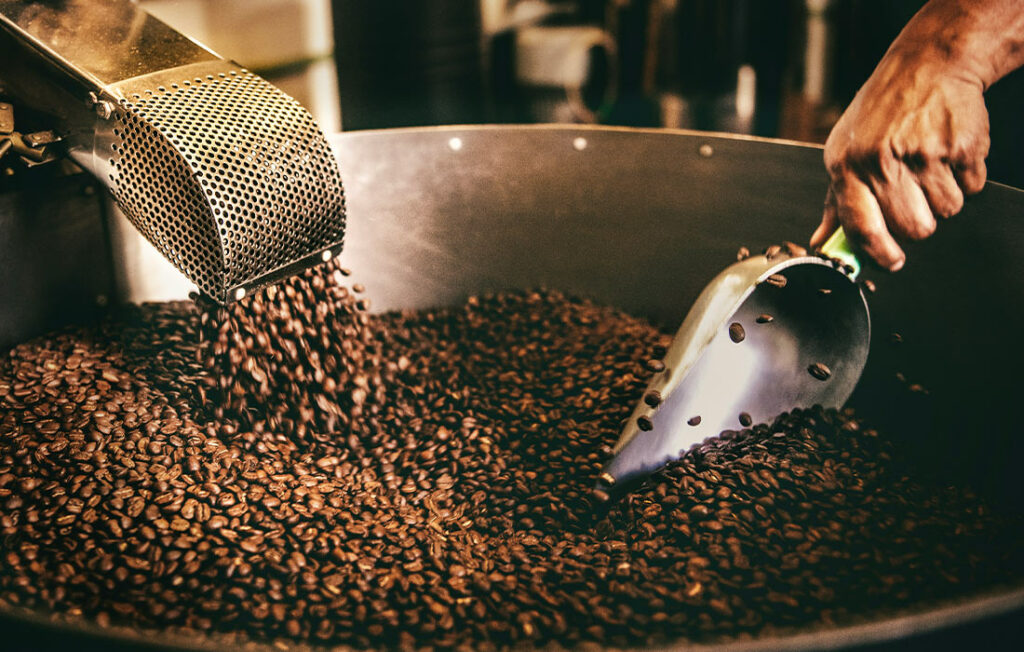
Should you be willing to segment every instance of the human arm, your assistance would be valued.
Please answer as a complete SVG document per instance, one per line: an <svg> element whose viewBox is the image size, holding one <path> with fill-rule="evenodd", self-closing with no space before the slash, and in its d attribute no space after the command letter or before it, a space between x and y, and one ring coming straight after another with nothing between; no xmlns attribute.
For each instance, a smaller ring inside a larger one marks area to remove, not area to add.
<svg viewBox="0 0 1024 652"><path fill-rule="evenodd" d="M936 217L949 217L961 211L965 195L980 191L986 179L985 159L989 145L988 116L982 93L1000 78L1024 64L1024 3L1020 0L931 0L907 24L833 129L826 144L824 158L830 181L822 222L811 238L811 246L820 246L840 224L850 240L884 268L895 271L902 267L906 257L898 242L926 238L936 229Z"/></svg>

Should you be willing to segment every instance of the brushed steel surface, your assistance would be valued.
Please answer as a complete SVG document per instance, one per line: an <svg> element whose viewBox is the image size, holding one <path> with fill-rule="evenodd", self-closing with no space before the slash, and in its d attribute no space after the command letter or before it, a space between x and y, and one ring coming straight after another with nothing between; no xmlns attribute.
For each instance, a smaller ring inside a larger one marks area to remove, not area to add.
<svg viewBox="0 0 1024 652"><path fill-rule="evenodd" d="M820 214L825 185L820 150L810 147L683 132L543 126L535 127L455 127L344 133L331 139L340 161L350 219L351 247L342 257L357 274L371 273L376 307L380 309L437 305L459 300L468 292L502 288L547 285L581 293L653 319L674 329L708 281L734 259L740 243L756 249L783 239L803 241ZM712 145L712 156L701 156L701 145Z"/></svg>
<svg viewBox="0 0 1024 652"><path fill-rule="evenodd" d="M0 352L13 345L68 323L79 323L96 317L101 311L100 304L114 296L113 267L107 239L104 206L93 179L87 175L53 176L54 170L40 170L38 174L19 174L19 188L11 189L0 183Z"/></svg>
<svg viewBox="0 0 1024 652"><path fill-rule="evenodd" d="M867 360L870 343L870 322L867 304L855 279L818 257L760 254L728 266L709 283L693 304L663 358L664 371L654 374L644 393L655 392L661 399L655 407L639 399L612 452L616 455L606 466L596 488L607 495L681 456L693 446L724 431L741 429L740 414L745 414L755 423L769 423L782 412L819 405L829 408L842 407L853 392ZM825 363L831 374L822 380L809 373L810 365ZM729 331L735 323L744 335L736 342ZM767 282L770 276L785 279L782 288ZM771 322L758 323L758 315L771 315Z"/></svg>
<svg viewBox="0 0 1024 652"><path fill-rule="evenodd" d="M0 27L21 34L32 47L56 62L64 62L66 72L89 81L99 87L139 76L203 61L217 61L219 57L139 8L138 4L129 0L105 0L101 2L56 2L41 0L0 0Z"/></svg>

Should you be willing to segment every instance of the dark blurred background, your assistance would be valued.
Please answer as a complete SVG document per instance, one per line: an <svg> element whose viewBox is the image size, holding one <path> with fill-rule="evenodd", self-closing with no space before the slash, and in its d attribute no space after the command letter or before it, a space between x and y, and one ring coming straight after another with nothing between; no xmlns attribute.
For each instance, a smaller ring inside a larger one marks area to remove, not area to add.
<svg viewBox="0 0 1024 652"><path fill-rule="evenodd" d="M383 0L144 0L143 5L169 22L278 83L312 109L328 131L445 124L561 122L713 130L821 142L904 24L924 3L920 0ZM988 95L993 144L989 162L991 179L1024 187L1024 126L1018 116L1024 108L1024 73L1015 73L992 88Z"/></svg>

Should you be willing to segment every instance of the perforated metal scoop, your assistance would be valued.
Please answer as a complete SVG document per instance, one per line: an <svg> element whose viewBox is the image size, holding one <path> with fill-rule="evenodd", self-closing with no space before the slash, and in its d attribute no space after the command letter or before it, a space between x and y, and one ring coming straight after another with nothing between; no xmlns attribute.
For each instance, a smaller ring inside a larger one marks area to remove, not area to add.
<svg viewBox="0 0 1024 652"><path fill-rule="evenodd" d="M0 0L0 84L20 101L55 117L73 159L107 185L126 216L172 263L210 297L225 303L341 251L345 225L344 195L335 157L314 120L295 100L261 78L203 48L125 0L52 2Z"/></svg>
<svg viewBox="0 0 1024 652"><path fill-rule="evenodd" d="M840 229L823 248L824 256L758 255L729 266L705 288L689 312L646 391L627 423L597 486L598 495L606 496L685 454L693 446L726 430L737 430L755 423L769 422L783 412L819 404L825 407L841 407L853 392L866 363L870 342L870 320L866 300L856 280L860 268Z"/></svg>

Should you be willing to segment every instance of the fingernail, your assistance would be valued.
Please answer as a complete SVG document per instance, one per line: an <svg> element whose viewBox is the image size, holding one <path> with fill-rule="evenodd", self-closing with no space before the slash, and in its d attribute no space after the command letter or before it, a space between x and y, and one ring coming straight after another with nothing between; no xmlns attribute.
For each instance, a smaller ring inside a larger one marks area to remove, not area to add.
<svg viewBox="0 0 1024 652"><path fill-rule="evenodd" d="M901 258L890 266L889 269L890 272L896 272L903 268L905 262L905 258Z"/></svg>

